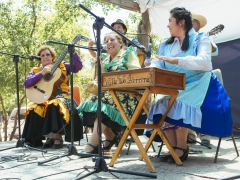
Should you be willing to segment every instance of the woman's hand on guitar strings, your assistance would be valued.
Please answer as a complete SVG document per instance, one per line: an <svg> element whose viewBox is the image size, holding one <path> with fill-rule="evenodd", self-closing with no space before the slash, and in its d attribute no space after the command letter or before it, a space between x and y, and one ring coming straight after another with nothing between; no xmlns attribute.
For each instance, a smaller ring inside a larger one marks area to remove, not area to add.
<svg viewBox="0 0 240 180"><path fill-rule="evenodd" d="M51 72L51 68L47 66L45 66L42 70L41 72L43 76L46 75L46 74Z"/></svg>
<svg viewBox="0 0 240 180"><path fill-rule="evenodd" d="M91 47L96 44L95 41L92 40L88 42L88 47Z"/></svg>

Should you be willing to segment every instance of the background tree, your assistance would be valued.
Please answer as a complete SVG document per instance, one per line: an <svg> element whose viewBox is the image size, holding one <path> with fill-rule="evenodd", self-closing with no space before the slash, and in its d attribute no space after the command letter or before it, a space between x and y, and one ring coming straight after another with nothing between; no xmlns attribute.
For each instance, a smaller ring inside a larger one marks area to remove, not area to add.
<svg viewBox="0 0 240 180"><path fill-rule="evenodd" d="M157 37L156 35L152 34L149 28L151 25L149 21L148 13L144 14L134 12L130 12L129 15L129 19L126 23L129 28L128 29L128 33L142 33L147 34L151 37L152 41L152 54L151 58L154 59L157 54L158 48L159 43L163 40L162 39ZM147 49L148 46L148 42L149 44L150 39L145 36L141 35L134 35L134 37L138 39L140 43L140 40ZM145 21L143 18L144 15ZM145 22L147 23L144 23Z"/></svg>
<svg viewBox="0 0 240 180"><path fill-rule="evenodd" d="M49 40L53 40L68 43L79 33L86 37L89 37L89 19L86 12L77 7L79 2L74 0L23 0L21 4L19 4L14 0L7 0L9 1L0 3L1 18L0 25L0 43L1 51L6 53L15 54L26 56L30 54L35 54L36 49L40 46L44 44ZM0 70L0 109L3 115L4 129L4 136L3 141L7 140L8 113L16 106L16 80L15 67L11 56L4 55L0 54L0 61L1 65ZM25 101L25 90L23 83L28 73L32 67L41 64L37 61L30 61L26 59L20 58L18 63L19 69L19 92L21 101L20 102L22 105ZM81 76L82 72L86 73L86 69L74 76L78 81L87 83L89 76ZM59 57L66 47L60 45L48 44L54 47ZM85 3L86 7L91 9L91 5L96 4L96 1L86 1ZM81 54L82 60L87 59L87 55ZM66 61L70 58L66 55Z"/></svg>
<svg viewBox="0 0 240 180"><path fill-rule="evenodd" d="M80 34L86 37L90 37L91 29L91 22L95 19L79 7L79 0L23 0L21 1L9 0L0 3L0 12L1 16L0 27L0 52L22 55L27 57L30 54L35 54L37 48L44 44L53 45L59 57L66 47L59 45L46 43L51 40L68 43L78 34ZM0 53L0 109L3 121L4 137L0 140L7 141L7 135L8 115L12 109L16 107L16 81L15 66L12 57ZM76 49L81 55L85 67L78 73L74 75L74 83L80 86L82 99L85 99L89 95L82 88L82 84L87 84L91 79L92 81L94 71L90 62L90 56L87 51ZM25 79L32 67L40 64L40 62L35 60L31 61L27 59L19 58L18 67L20 105L27 105L28 103L25 96L25 89L23 85ZM95 0L85 0L80 3L90 10L94 7L101 6L104 13L107 15L109 10L113 10L120 11L119 6L106 2ZM145 31L149 32L148 28L144 22L141 23L141 13L132 15L127 23L129 32L136 32L138 24L141 24L141 29L145 28ZM88 42L80 42L81 45L86 45ZM68 54L65 59L66 61L70 60ZM17 121L15 121L15 126L17 126ZM15 134L15 129L11 134Z"/></svg>

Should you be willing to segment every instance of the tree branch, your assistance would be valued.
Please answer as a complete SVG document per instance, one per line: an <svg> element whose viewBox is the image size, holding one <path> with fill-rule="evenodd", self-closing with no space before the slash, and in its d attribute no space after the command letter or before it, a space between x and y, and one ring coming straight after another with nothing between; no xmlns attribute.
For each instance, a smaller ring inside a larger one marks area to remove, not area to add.
<svg viewBox="0 0 240 180"><path fill-rule="evenodd" d="M130 10L131 11L140 12L140 9L138 3L133 2L135 1L129 0L101 0L101 1L117 5L124 9Z"/></svg>

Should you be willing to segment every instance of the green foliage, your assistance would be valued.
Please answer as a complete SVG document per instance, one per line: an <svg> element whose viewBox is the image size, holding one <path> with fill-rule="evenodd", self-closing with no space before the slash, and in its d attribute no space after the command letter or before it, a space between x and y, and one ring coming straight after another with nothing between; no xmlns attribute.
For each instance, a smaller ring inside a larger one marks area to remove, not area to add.
<svg viewBox="0 0 240 180"><path fill-rule="evenodd" d="M44 44L50 45L54 47L59 57L66 47L62 45L48 43L49 40L60 42L69 43L78 33L88 38L93 31L89 29L94 18L79 6L79 0L23 0L21 1L9 0L4 3L0 2L0 12L1 16L0 27L0 52L5 53L6 54L0 54L0 61L1 65L0 70L0 95L2 95L7 111L9 111L16 106L16 66L17 64L18 75L19 91L20 99L25 95L24 80L33 66L38 66L40 62L22 58L21 56L28 57L29 53L34 55L38 47ZM82 98L86 98L88 95L82 88L82 84L86 84L93 79L93 70L89 70L89 68L84 67L81 71L74 76L74 84L80 85ZM116 7L110 4L95 0L85 0L80 3L85 7L90 10L94 7L101 6L105 14ZM85 64L90 64L86 62L90 60L87 50L81 52L81 57ZM20 55L19 61L13 61L13 56L7 54ZM68 54L65 59L66 61L70 60ZM80 42L81 45L84 42ZM1 110L4 107L0 107Z"/></svg>
<svg viewBox="0 0 240 180"><path fill-rule="evenodd" d="M1 65L0 70L0 92L4 100L7 110L11 110L16 104L16 63L18 66L18 73L19 91L20 99L25 95L24 81L28 73L34 65L36 66L40 63L36 61L29 61L29 59L22 58L22 56L26 57L30 54L34 54L38 47L50 40L68 43L75 37L75 35L80 33L86 37L89 36L88 24L89 19L87 16L83 16L83 11L77 7L77 1L59 0L54 1L52 0L23 0L21 6L16 6L14 0L10 0L5 3L1 3L1 11L0 32L1 30L0 41L1 52L6 54L0 54L0 61ZM54 47L58 55L67 47L61 46L63 45L47 44ZM13 61L13 57L8 54L16 55L20 55L19 61ZM66 60L69 59L67 55Z"/></svg>
<svg viewBox="0 0 240 180"><path fill-rule="evenodd" d="M81 96L81 101L84 101L90 94L84 90L83 85L88 83L93 80L94 76L94 72L95 70L93 65L92 62L93 61L91 57L88 53L86 54L84 54L78 50L81 55L81 57L83 64L83 69L79 72L75 74L74 75L74 85L78 85L80 86Z"/></svg>
<svg viewBox="0 0 240 180"><path fill-rule="evenodd" d="M118 11L119 9L119 7L114 5L113 4L104 2L100 0L85 0L80 3L89 9L93 9L92 8L97 6L101 6L104 14L107 15L108 13L108 11L113 10L114 10Z"/></svg>
<svg viewBox="0 0 240 180"><path fill-rule="evenodd" d="M83 9L79 6L80 0L22 0L21 4L14 0L9 0L4 3L0 3L0 12L1 16L0 27L0 51L11 54L16 54L27 57L30 54L34 54L39 46L46 44L53 46L59 57L66 47L62 45L48 43L49 40L68 43L78 34L81 34L86 37L90 37L91 30L90 27L94 17L90 15ZM13 57L5 54L0 54L0 61L1 65L0 70L0 94L4 99L7 110L11 110L16 104L16 64L13 60ZM20 57L18 63L18 76L20 100L25 94L24 81L32 67L41 64L37 61L31 61ZM80 85L82 98L84 99L89 95L82 88L82 84L86 84L93 79L93 67L89 68L85 67L78 73L74 75L74 84ZM85 7L90 10L97 6L101 6L103 11L106 15L111 10L120 10L118 6L98 0L81 0L81 4ZM141 18L141 13L131 13L126 23L129 33L137 33L137 26ZM91 59L87 50L81 50L81 58L85 64L89 64L90 59ZM152 58L156 54L159 41L155 36L151 35L153 42ZM66 61L70 60L68 54L65 59ZM88 43L80 42L82 44L86 45ZM129 38L133 38L134 36L129 35Z"/></svg>

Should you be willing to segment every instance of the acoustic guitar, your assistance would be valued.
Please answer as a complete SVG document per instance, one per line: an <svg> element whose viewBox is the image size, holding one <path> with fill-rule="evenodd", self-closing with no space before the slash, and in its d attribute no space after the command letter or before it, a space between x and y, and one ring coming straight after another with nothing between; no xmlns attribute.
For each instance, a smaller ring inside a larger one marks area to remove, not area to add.
<svg viewBox="0 0 240 180"><path fill-rule="evenodd" d="M219 33L224 29L224 25L220 24L219 25L210 30L208 33L209 36L215 35Z"/></svg>
<svg viewBox="0 0 240 180"><path fill-rule="evenodd" d="M68 48L66 48L57 61L52 64L46 66L49 67L51 70L51 72L46 74L38 83L31 87L26 89L26 95L29 100L37 104L40 104L46 101L46 100L50 100L56 97L58 88L61 85L65 78L65 75L64 75L59 67L59 65L64 58L67 54L68 52ZM79 33L72 41L70 44L76 44L82 37Z"/></svg>

